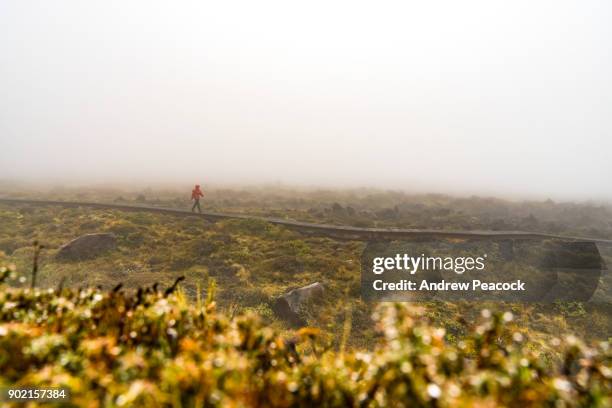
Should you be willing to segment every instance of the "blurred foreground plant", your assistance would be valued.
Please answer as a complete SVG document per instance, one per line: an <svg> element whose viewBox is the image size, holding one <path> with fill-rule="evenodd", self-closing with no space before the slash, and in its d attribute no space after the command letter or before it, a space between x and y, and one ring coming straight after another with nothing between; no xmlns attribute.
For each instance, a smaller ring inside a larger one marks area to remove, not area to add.
<svg viewBox="0 0 612 408"><path fill-rule="evenodd" d="M356 407L403 406L453 407L460 406L610 406L612 389L611 351L607 341L590 348L574 336L552 342L560 357L552 362L527 344L523 334L510 330L511 314L482 313L482 321L457 346L445 343L445 331L431 324L424 316L423 310L403 304L384 304L373 317L381 336L380 343L371 351L342 350L338 352L317 345L321 333L315 328L303 328L289 338L263 325L255 314L241 315L231 319L215 311L214 284L210 285L206 302L190 303L181 291L177 281L171 290L162 291L154 287L141 289L135 294L122 292L120 285L110 293L92 289L45 290L0 286L0 387L11 386L70 387L73 403L79 406L188 406L352 406ZM13 271L3 267L0 271L0 285Z"/></svg>

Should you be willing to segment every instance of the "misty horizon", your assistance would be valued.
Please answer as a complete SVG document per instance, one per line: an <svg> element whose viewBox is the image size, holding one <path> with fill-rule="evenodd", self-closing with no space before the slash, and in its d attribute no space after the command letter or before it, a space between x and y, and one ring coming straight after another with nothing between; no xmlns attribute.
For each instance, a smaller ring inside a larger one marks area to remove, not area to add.
<svg viewBox="0 0 612 408"><path fill-rule="evenodd" d="M50 4L43 2L4 2L0 10L0 180L40 184L97 185L254 185L274 184L319 188L374 188L412 192L564 200L611 200L612 144L612 46L612 4L605 2L489 2L367 5L350 2L292 5L281 2L205 4L190 2L179 6L156 2L106 2L98 4L61 1Z"/></svg>
<svg viewBox="0 0 612 408"><path fill-rule="evenodd" d="M333 193L361 197L371 194L383 194L387 193L400 194L407 198L445 197L455 199L476 199L521 203L540 203L552 201L557 204L575 204L612 206L612 200L606 198L561 196L538 194L512 194L508 192L475 191L442 189L388 188L378 186L358 185L285 183L281 181L249 183L223 182L196 179L159 182L151 182L147 180L87 181L48 179L14 180L0 179L0 198L7 197L37 194L43 197L48 194L69 193L79 194L90 193L94 195L113 192L119 194L116 198L124 194L144 194L148 197L154 199L160 195L174 194L178 196L188 197L195 183L200 184L205 192L213 193L232 191L245 193L269 190L273 194L302 194Z"/></svg>

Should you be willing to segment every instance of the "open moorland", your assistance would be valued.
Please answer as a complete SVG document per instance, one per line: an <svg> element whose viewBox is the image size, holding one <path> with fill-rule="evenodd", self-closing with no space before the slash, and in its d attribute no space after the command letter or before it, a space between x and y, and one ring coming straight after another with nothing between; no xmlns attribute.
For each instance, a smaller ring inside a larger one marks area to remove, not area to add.
<svg viewBox="0 0 612 408"><path fill-rule="evenodd" d="M37 287L97 287L108 290L119 284L131 291L155 285L168 288L178 277L185 276L181 286L186 296L195 300L214 280L218 308L231 315L247 312L257 313L266 323L280 330L296 328L296 321L289 321L275 309L275 300L287 291L317 282L323 285L324 293L299 306L300 326L317 327L336 347L348 329L347 344L351 347L371 347L377 337L370 318L375 306L360 299L360 258L366 242L303 235L259 220L223 220L212 223L197 217L100 209L29 205L0 204L0 248L22 277L13 286L29 286L35 241L44 246L40 253ZM515 202L486 198L456 198L439 195L410 195L394 192L357 190L336 192L261 188L240 190L214 189L207 191L203 202L206 210L228 213L271 216L311 222L358 226L448 229L518 230L612 238L612 209L603 205L544 202ZM526 304L429 302L422 304L428 316L446 329L446 338L453 343L467 334L467 322L473 321L483 307L514 313L516 323L535 346L549 351L548 338L577 332L590 340L606 340L610 332L610 314L608 305L584 303ZM89 201L189 208L189 200L175 191L56 188L42 194L26 190L10 190L12 197ZM110 233L118 239L116 246L89 259L65 259L58 256L61 247L75 238L89 233ZM612 251L604 246L600 248L604 260L610 263Z"/></svg>

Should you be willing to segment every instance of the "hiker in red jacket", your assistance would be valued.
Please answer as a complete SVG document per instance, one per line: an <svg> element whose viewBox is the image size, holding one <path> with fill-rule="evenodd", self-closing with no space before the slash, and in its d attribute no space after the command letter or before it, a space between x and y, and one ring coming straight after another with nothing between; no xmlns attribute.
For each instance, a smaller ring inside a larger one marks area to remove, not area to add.
<svg viewBox="0 0 612 408"><path fill-rule="evenodd" d="M203 197L203 193L200 188L200 185L195 185L195 187L192 191L192 197L191 197L194 202L192 209L192 212L195 212L196 206L197 208L199 213L201 213L200 201L200 197Z"/></svg>

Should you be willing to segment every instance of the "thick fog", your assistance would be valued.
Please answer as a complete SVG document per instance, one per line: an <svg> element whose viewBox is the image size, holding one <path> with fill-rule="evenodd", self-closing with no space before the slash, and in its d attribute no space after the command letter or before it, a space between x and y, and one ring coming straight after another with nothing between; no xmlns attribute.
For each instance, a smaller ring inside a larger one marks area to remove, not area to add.
<svg viewBox="0 0 612 408"><path fill-rule="evenodd" d="M433 1L429 2L283 1L156 2L152 1L7 1L0 1L0 180L93 183L128 182L157 183L277 183L331 187L377 187L419 191L592 199L612 199L612 3L608 1Z"/></svg>

